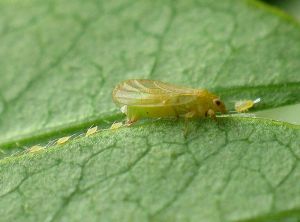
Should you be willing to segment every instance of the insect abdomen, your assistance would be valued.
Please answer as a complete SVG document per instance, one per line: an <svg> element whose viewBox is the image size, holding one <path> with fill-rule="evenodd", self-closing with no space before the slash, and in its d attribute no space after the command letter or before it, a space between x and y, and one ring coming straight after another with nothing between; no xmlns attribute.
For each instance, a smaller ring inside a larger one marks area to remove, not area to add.
<svg viewBox="0 0 300 222"><path fill-rule="evenodd" d="M159 107L154 107L136 106L128 106L127 109L127 115L130 120L133 116L134 117L138 119L145 117L151 118L168 117L177 117L178 115L176 111L176 107L171 106Z"/></svg>

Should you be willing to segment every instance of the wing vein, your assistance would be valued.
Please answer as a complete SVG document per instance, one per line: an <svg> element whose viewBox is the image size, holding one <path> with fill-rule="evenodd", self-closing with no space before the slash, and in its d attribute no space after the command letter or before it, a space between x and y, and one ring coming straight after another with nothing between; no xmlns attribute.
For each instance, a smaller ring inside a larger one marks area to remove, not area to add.
<svg viewBox="0 0 300 222"><path fill-rule="evenodd" d="M148 80L127 80L117 85L113 92L113 97L115 102L120 105L149 106L160 106L173 105L173 106L185 104L195 101L197 99L196 90L188 88L180 87L158 81Z"/></svg>

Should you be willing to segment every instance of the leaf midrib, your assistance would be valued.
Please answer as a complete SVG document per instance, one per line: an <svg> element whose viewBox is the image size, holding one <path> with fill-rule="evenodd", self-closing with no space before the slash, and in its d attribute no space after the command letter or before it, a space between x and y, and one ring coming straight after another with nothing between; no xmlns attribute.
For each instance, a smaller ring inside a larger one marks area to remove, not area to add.
<svg viewBox="0 0 300 222"><path fill-rule="evenodd" d="M49 141L57 139L64 136L74 135L75 134L82 135L86 130L92 126L100 126L99 130L108 129L113 122L120 121L124 120L124 115L121 113L115 112L110 115L108 113L104 116L91 118L91 119L79 122L75 122L68 124L63 125L60 127L55 127L44 130L39 132L35 134L30 134L2 142L0 142L0 146L4 151L8 151L11 149L23 150L24 148L38 144L47 144ZM300 129L300 125L296 125L286 122L257 117L231 116L223 116L217 118L224 119L229 119L241 121L257 121L261 122L265 124L267 120L267 124L287 127L293 129ZM152 123L154 121L148 120L138 123L130 127L136 127L145 126ZM18 151L12 151L11 155ZM3 159L9 155L7 155L1 158Z"/></svg>
<svg viewBox="0 0 300 222"><path fill-rule="evenodd" d="M112 122L116 121L120 121L124 115L119 112L118 109L116 109L109 112L106 112L96 116L86 118L79 121L76 121L37 131L11 138L0 141L0 147L3 149L7 149L18 146L29 145L35 143L45 143L50 139L81 132L94 125L105 127L109 126ZM251 94L258 94L262 92L269 94L273 94L284 91L290 93L288 92L300 91L300 82L287 83L267 85L261 85L253 87L249 86L242 87L224 88L219 88L211 91L215 92L225 98L225 101L232 97ZM289 105L300 101L300 94L298 93L296 98L292 98L289 102L278 102L281 106L285 105ZM271 108L275 108L280 107L270 103L265 103L255 111ZM253 98L245 98L248 99L255 99Z"/></svg>

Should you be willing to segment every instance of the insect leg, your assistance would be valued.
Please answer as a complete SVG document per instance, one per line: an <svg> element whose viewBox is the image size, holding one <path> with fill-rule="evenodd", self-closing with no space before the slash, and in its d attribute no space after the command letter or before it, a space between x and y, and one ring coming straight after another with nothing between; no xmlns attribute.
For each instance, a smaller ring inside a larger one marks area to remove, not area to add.
<svg viewBox="0 0 300 222"><path fill-rule="evenodd" d="M185 124L184 135L186 137L188 133L188 120L194 117L195 117L196 113L195 111L191 111L187 113L184 115L185 120Z"/></svg>
<svg viewBox="0 0 300 222"><path fill-rule="evenodd" d="M126 122L127 125L131 125L138 120L138 117L134 116L130 116L130 118L128 115Z"/></svg>
<svg viewBox="0 0 300 222"><path fill-rule="evenodd" d="M180 116L175 106L172 107L172 108L175 114L176 119L179 119L179 115Z"/></svg>
<svg viewBox="0 0 300 222"><path fill-rule="evenodd" d="M216 120L216 116L214 110L210 109L206 112L206 115L213 119L214 120Z"/></svg>
<svg viewBox="0 0 300 222"><path fill-rule="evenodd" d="M195 117L196 113L195 111L191 111L187 113L183 116L187 119L189 119Z"/></svg>
<svg viewBox="0 0 300 222"><path fill-rule="evenodd" d="M126 123L128 125L130 125L137 121L139 118L138 110L134 107L126 107L126 114L127 118Z"/></svg>

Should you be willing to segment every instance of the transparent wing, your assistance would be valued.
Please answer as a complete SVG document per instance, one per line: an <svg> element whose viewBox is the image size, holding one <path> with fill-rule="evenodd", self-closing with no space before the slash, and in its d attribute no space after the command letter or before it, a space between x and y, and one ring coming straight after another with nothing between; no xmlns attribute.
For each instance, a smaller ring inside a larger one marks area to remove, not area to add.
<svg viewBox="0 0 300 222"><path fill-rule="evenodd" d="M113 94L113 98L115 102L120 105L150 106L159 106L176 105L188 103L195 101L197 98L197 94L199 90L177 86L176 86L158 81L148 80L140 79L142 80L128 80L121 83L114 89Z"/></svg>

